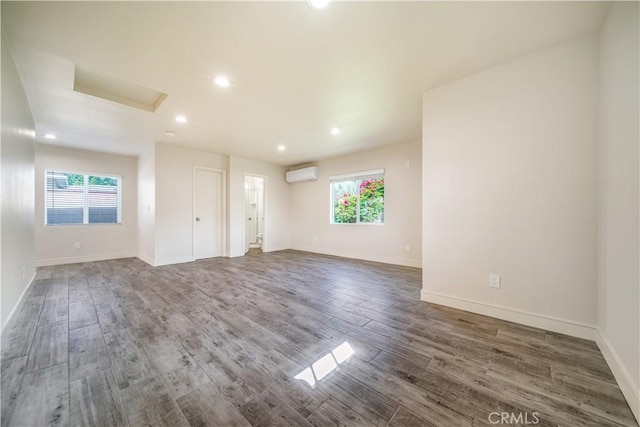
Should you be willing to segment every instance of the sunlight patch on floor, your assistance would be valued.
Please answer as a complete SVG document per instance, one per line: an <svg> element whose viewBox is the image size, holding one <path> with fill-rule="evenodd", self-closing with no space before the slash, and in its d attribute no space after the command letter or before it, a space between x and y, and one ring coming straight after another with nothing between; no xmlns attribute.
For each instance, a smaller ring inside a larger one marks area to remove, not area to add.
<svg viewBox="0 0 640 427"><path fill-rule="evenodd" d="M319 381L326 377L330 373L335 370L338 366L348 360L355 352L348 342L346 341L313 363L311 367L306 368L293 378L307 382L310 386L314 386Z"/></svg>

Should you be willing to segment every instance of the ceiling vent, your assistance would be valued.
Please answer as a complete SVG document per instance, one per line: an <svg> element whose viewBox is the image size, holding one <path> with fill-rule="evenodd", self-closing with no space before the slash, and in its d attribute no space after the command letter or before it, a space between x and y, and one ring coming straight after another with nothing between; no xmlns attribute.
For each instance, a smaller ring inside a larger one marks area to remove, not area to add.
<svg viewBox="0 0 640 427"><path fill-rule="evenodd" d="M166 98L167 94L135 84L121 81L92 72L79 67L76 64L74 80L74 91L114 102L131 107L151 112L155 112L157 109Z"/></svg>
<svg viewBox="0 0 640 427"><path fill-rule="evenodd" d="M313 166L286 172L286 181L289 183L301 182L306 181L314 181L318 180L319 174L319 167Z"/></svg>

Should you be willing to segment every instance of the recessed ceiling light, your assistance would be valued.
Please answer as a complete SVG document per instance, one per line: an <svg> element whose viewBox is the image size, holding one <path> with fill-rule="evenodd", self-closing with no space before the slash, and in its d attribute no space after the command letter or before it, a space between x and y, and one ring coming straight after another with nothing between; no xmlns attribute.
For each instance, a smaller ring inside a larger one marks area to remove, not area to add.
<svg viewBox="0 0 640 427"><path fill-rule="evenodd" d="M330 0L308 0L308 5L315 10L322 10L326 9L329 5L330 4Z"/></svg>
<svg viewBox="0 0 640 427"><path fill-rule="evenodd" d="M54 140L56 139L56 136L54 134L46 133L48 134L44 134L43 137L47 139Z"/></svg>
<svg viewBox="0 0 640 427"><path fill-rule="evenodd" d="M166 132L165 130L165 135L171 137L175 136L175 132L168 130Z"/></svg>
<svg viewBox="0 0 640 427"><path fill-rule="evenodd" d="M188 121L186 117L181 115L175 117L175 120L180 123L186 123Z"/></svg>
<svg viewBox="0 0 640 427"><path fill-rule="evenodd" d="M286 149L287 148L283 145L279 145L277 148L278 151L285 151Z"/></svg>
<svg viewBox="0 0 640 427"><path fill-rule="evenodd" d="M230 86L230 82L227 77L223 76L216 76L213 80L216 85L220 87L228 87Z"/></svg>
<svg viewBox="0 0 640 427"><path fill-rule="evenodd" d="M335 127L330 130L331 135L332 134L335 135L340 133L342 131L338 128Z"/></svg>

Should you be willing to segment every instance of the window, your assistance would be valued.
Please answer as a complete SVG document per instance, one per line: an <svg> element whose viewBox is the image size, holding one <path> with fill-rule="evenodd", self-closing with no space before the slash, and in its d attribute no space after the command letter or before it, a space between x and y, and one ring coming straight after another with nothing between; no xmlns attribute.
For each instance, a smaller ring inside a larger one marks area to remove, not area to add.
<svg viewBox="0 0 640 427"><path fill-rule="evenodd" d="M335 224L346 223L384 223L384 170L373 171L330 177L332 208L331 223Z"/></svg>
<svg viewBox="0 0 640 427"><path fill-rule="evenodd" d="M52 171L45 171L45 225L82 224L121 224L121 178L117 176L110 176Z"/></svg>

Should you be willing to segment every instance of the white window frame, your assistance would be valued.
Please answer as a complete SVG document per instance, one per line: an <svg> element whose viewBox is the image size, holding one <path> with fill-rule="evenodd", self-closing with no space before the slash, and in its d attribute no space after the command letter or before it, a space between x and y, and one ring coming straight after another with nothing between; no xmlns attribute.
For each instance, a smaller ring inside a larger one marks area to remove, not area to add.
<svg viewBox="0 0 640 427"><path fill-rule="evenodd" d="M45 169L44 174L44 225L47 227L70 226L82 226L87 225L91 226L100 225L105 226L118 225L122 225L122 175L99 173L73 171L54 169ZM84 175L84 194L83 219L83 223L59 223L49 224L47 221L47 188L48 190L47 178L49 173L53 174L58 173L80 175ZM89 206L88 202L89 188L89 176L115 179L117 182L117 223L89 223Z"/></svg>
<svg viewBox="0 0 640 427"><path fill-rule="evenodd" d="M365 225L384 226L384 215L382 222L360 222L359 201L359 195L358 198L358 207L356 210L356 217L357 219L355 223L343 223L335 222L334 209L335 211L334 198L334 183L344 181L352 181L370 178L376 175L382 175L383 179L385 179L385 169L376 169L367 171L344 174L332 176L329 177L330 212L330 217L329 221L331 225L349 225L354 226ZM385 183L385 191L386 189L386 181Z"/></svg>

